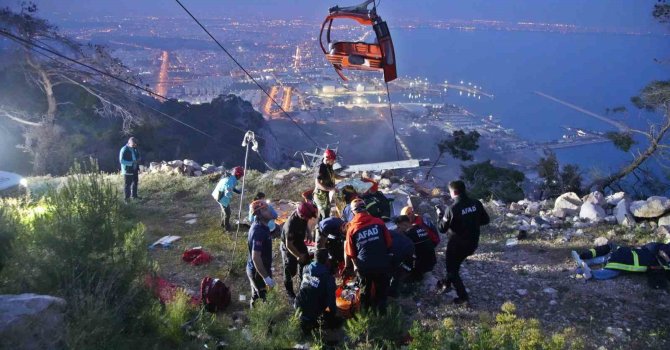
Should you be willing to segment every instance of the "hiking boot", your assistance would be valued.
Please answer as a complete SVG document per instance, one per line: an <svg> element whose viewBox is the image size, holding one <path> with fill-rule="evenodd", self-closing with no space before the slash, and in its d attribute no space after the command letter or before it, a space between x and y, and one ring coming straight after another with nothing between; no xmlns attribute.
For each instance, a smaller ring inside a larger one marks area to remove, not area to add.
<svg viewBox="0 0 670 350"><path fill-rule="evenodd" d="M577 263L578 267L578 273L581 273L584 277L587 280L592 278L592 275L590 267L582 260L577 252L573 250L572 252L571 250L571 255L574 261Z"/></svg>
<svg viewBox="0 0 670 350"><path fill-rule="evenodd" d="M591 269L586 263L582 261L582 265L581 267L582 273L585 279L587 280L592 278L592 274Z"/></svg>
<svg viewBox="0 0 670 350"><path fill-rule="evenodd" d="M466 297L466 298L457 297L453 299L453 304L458 305L460 305L465 304L469 302L469 298Z"/></svg>
<svg viewBox="0 0 670 350"><path fill-rule="evenodd" d="M452 289L451 283L446 280L448 279L442 279L437 282L436 286L436 290L437 294L445 294L449 293Z"/></svg>
<svg viewBox="0 0 670 350"><path fill-rule="evenodd" d="M579 268L583 264L583 260L580 257L578 253L574 250L572 250L571 253L571 255L573 259Z"/></svg>

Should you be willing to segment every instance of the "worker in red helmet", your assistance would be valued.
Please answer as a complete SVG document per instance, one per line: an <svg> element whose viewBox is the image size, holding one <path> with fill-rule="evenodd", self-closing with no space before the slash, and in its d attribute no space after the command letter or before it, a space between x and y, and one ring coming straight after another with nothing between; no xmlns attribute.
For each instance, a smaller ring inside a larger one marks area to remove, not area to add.
<svg viewBox="0 0 670 350"><path fill-rule="evenodd" d="M282 227L280 253L281 251L284 268L284 284L287 295L291 300L295 299L295 293L293 287L293 278L297 273L298 277L298 284L300 284L304 267L310 263L308 251L305 241L310 225L308 225L309 221L317 218L317 208L312 204L308 202L301 202L297 208L289 217Z"/></svg>
<svg viewBox="0 0 670 350"><path fill-rule="evenodd" d="M234 193L240 194L239 190L235 188L238 180L244 176L244 168L237 166L229 173L224 175L217 184L212 194L214 198L219 204L221 208L221 226L228 232L232 232L232 228L230 224L231 213L230 206L233 194Z"/></svg>
<svg viewBox="0 0 670 350"><path fill-rule="evenodd" d="M361 305L366 308L373 308L385 313L387 296L390 281L392 236L382 220L371 215L367 211L365 202L357 198L351 202L351 207L354 214L353 220L348 223L345 241L345 271L349 271L352 266L358 275L361 286ZM375 293L371 293L374 287Z"/></svg>
<svg viewBox="0 0 670 350"><path fill-rule="evenodd" d="M331 193L334 193L336 181L344 178L334 173L333 166L337 157L335 151L326 148L323 158L323 162L319 167L315 182L314 201L319 211L319 221L320 221L330 216L331 202Z"/></svg>

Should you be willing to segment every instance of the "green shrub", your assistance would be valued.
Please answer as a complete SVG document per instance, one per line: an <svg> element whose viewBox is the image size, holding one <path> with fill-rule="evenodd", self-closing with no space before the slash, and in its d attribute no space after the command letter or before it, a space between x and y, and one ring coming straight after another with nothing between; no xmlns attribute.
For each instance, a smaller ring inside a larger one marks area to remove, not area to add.
<svg viewBox="0 0 670 350"><path fill-rule="evenodd" d="M59 188L50 188L40 201L4 206L3 217L21 217L14 230L17 234L8 261L0 276L0 291L7 293L33 292L63 297L67 302L66 318L69 323L65 341L70 348L118 348L135 331L137 315L151 302L142 278L152 269L147 256L143 225L129 222L127 210L121 203L115 187L98 172L94 162L89 169L73 168L73 172Z"/></svg>
<svg viewBox="0 0 670 350"><path fill-rule="evenodd" d="M354 346L358 349L393 348L397 348L399 343L406 334L406 320L400 308L394 305L390 305L385 314L370 310L364 310L346 322L345 327L345 331L350 345Z"/></svg>
<svg viewBox="0 0 670 350"><path fill-rule="evenodd" d="M549 335L542 331L539 320L519 318L516 314L516 307L511 302L507 302L502 305L501 310L493 319L487 314L482 314L478 323L466 330L458 330L452 319L445 319L440 328L431 331L422 326L416 321L410 331L413 340L408 348L413 349L485 350L501 349L512 350L550 350L579 349L584 348L581 340L576 337L574 329L570 328L566 329L562 332Z"/></svg>

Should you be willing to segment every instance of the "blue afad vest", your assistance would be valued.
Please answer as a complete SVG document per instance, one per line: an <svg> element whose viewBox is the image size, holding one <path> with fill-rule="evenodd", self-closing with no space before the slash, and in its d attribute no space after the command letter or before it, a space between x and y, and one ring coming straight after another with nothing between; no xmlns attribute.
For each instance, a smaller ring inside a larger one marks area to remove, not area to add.
<svg viewBox="0 0 670 350"><path fill-rule="evenodd" d="M357 266L362 273L383 272L388 272L390 268L391 260L389 253L389 247L386 242L385 232L386 229L382 221L369 215L361 216L357 215L350 224L349 230L351 230L351 239L356 251L355 257Z"/></svg>
<svg viewBox="0 0 670 350"><path fill-rule="evenodd" d="M336 286L334 277L330 273L326 265L314 262L304 268L300 289L295 300L295 307L300 309L302 313L301 318L308 320L315 320L324 312L327 307L332 311L336 311L335 296Z"/></svg>
<svg viewBox="0 0 670 350"><path fill-rule="evenodd" d="M664 245L659 243L649 243L642 247L638 248L621 247L612 253L604 268L632 272L646 272L649 266L659 265L659 262L657 258L658 250ZM666 270L669 266L662 265Z"/></svg>

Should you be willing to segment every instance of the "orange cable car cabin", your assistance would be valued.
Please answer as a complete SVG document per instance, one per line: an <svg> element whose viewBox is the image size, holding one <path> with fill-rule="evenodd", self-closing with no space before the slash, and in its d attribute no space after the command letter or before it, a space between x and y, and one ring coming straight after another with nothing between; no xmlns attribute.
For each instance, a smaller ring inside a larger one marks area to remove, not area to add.
<svg viewBox="0 0 670 350"><path fill-rule="evenodd" d="M368 0L359 5L346 7L335 6L329 9L329 13L322 25L319 38L321 47L327 59L333 66L340 77L344 80L348 80L343 74L342 70L382 71L386 83L397 78L395 56L393 44L387 24L377 15L375 6L368 10L368 6L375 0ZM376 43L337 41L331 40L331 29L334 19L351 19L365 26L372 26L376 37ZM324 29L326 29L326 46L323 40Z"/></svg>

